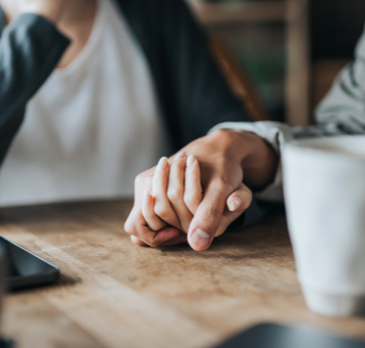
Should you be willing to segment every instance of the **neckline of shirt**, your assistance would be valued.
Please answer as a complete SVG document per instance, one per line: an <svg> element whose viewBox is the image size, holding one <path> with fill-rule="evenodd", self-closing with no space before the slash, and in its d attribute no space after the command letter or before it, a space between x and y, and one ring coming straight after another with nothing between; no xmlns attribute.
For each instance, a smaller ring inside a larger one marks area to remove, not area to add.
<svg viewBox="0 0 365 348"><path fill-rule="evenodd" d="M69 65L63 68L57 68L54 72L58 74L67 75L73 74L80 66L82 66L91 54L96 46L96 45L100 38L105 16L105 6L106 0L96 0L96 12L94 21L92 29L89 37L85 45L81 51Z"/></svg>

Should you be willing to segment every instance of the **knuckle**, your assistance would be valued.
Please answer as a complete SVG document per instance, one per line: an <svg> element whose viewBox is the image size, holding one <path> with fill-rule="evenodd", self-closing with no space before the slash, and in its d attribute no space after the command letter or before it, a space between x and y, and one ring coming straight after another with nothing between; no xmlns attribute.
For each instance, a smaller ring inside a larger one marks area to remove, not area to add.
<svg viewBox="0 0 365 348"><path fill-rule="evenodd" d="M148 244L150 246L154 248L158 247L160 244L158 241L154 240L150 240Z"/></svg>
<svg viewBox="0 0 365 348"><path fill-rule="evenodd" d="M224 178L220 177L220 178L214 180L213 184L211 185L215 187L214 188L221 190L226 187L226 180L225 182Z"/></svg>
<svg viewBox="0 0 365 348"><path fill-rule="evenodd" d="M127 219L124 224L124 228L125 232L133 236L138 236L139 232L139 227L140 221L137 219L131 214Z"/></svg>
<svg viewBox="0 0 365 348"><path fill-rule="evenodd" d="M167 196L170 202L177 203L181 202L182 200L182 195L181 190L177 188L174 188L170 189L169 187L167 194Z"/></svg>
<svg viewBox="0 0 365 348"><path fill-rule="evenodd" d="M140 187L145 185L146 181L149 177L153 177L153 173L150 171L146 171L141 173L136 176L134 181L135 187L136 188Z"/></svg>
<svg viewBox="0 0 365 348"><path fill-rule="evenodd" d="M223 177L219 177L212 182L211 187L215 190L219 192L231 192L235 189L234 188L233 186L227 178Z"/></svg>
<svg viewBox="0 0 365 348"><path fill-rule="evenodd" d="M185 193L184 197L184 201L185 203L188 207L196 207L200 204L201 200L201 194L195 193Z"/></svg>
<svg viewBox="0 0 365 348"><path fill-rule="evenodd" d="M168 204L156 204L154 210L156 215L160 217L160 218L164 220L170 216L170 210L167 205Z"/></svg>
<svg viewBox="0 0 365 348"><path fill-rule="evenodd" d="M125 232L130 233L128 234L132 234L133 229L133 225L129 219L125 222L124 227Z"/></svg>
<svg viewBox="0 0 365 348"><path fill-rule="evenodd" d="M219 222L222 216L222 214L217 208L213 207L208 207L210 208L205 209L205 211L199 214L199 218L210 224L213 223L217 223L217 221Z"/></svg>
<svg viewBox="0 0 365 348"><path fill-rule="evenodd" d="M142 245L146 245L145 244L143 241L136 237L132 238L131 239L131 240L134 244L142 246Z"/></svg>

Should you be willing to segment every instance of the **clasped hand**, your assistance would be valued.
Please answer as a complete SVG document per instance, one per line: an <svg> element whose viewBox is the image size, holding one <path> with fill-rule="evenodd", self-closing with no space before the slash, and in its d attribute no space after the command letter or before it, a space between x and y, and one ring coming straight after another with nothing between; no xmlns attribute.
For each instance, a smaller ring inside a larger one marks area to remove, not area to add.
<svg viewBox="0 0 365 348"><path fill-rule="evenodd" d="M201 251L208 249L213 239L223 233L231 223L245 211L252 201L252 193L243 183L242 154L237 146L232 146L232 142L240 140L241 134L222 130L192 142L171 158L162 158L157 166L137 176L135 183L135 201L134 206L125 224L125 230L131 234L132 241L137 244L146 244L153 247L179 244L187 241L194 250Z"/></svg>

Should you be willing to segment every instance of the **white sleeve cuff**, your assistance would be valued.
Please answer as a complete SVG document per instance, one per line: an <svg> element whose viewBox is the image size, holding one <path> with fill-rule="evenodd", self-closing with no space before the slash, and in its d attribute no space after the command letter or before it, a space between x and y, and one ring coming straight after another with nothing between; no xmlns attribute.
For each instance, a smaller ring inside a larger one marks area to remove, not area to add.
<svg viewBox="0 0 365 348"><path fill-rule="evenodd" d="M258 122L226 122L218 124L209 131L208 134L217 130L226 129L240 132L241 131L250 132L256 134L262 138L273 147L279 157L279 163L274 182L260 192L256 193L256 198L263 200L274 202L283 202L282 177L280 150L282 145L291 139L291 132L290 127L282 123L270 121L260 121Z"/></svg>

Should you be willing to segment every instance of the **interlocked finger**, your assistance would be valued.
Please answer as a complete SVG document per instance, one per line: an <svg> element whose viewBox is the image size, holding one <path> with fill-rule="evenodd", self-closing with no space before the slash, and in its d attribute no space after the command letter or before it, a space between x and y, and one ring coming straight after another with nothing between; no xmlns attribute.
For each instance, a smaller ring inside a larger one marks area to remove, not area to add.
<svg viewBox="0 0 365 348"><path fill-rule="evenodd" d="M168 186L167 195L171 205L179 220L180 225L182 229L182 232L187 233L191 221L194 215L189 211L184 201L184 190L186 159L186 155L181 155L174 160L170 167L170 171L169 182Z"/></svg>
<svg viewBox="0 0 365 348"><path fill-rule="evenodd" d="M149 191L145 190L143 199L142 208L142 213L149 228L154 231L158 231L162 229L162 228L166 226L166 223L157 216L154 210L154 200L155 200L149 192Z"/></svg>
<svg viewBox="0 0 365 348"><path fill-rule="evenodd" d="M197 209L201 202L203 197L201 181L201 177L199 163L193 154L190 154L187 160L187 164L185 172L185 185L184 201L186 206L192 214L195 214Z"/></svg>
<svg viewBox="0 0 365 348"><path fill-rule="evenodd" d="M170 166L168 162L166 156L160 159L155 172L153 179L153 195L155 199L154 204L154 211L157 216L166 223L179 229L181 228L179 221L169 201L167 194L168 185L169 177L169 172Z"/></svg>

